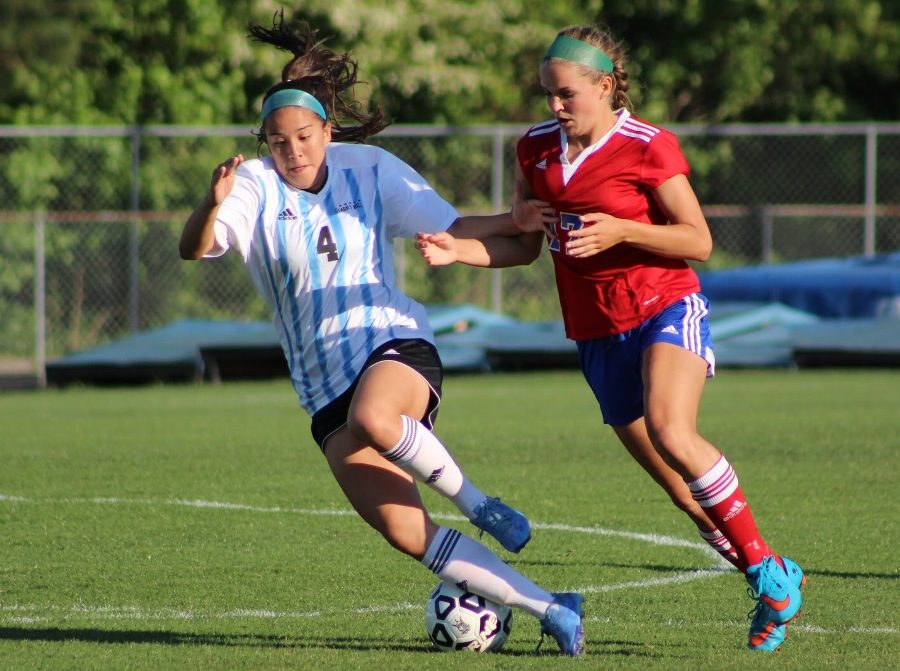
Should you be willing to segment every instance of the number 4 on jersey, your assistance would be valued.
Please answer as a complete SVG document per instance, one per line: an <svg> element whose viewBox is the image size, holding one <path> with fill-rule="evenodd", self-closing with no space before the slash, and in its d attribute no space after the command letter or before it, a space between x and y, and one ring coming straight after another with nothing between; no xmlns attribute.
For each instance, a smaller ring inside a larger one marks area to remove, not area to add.
<svg viewBox="0 0 900 671"><path fill-rule="evenodd" d="M318 254L326 254L326 259L329 261L337 261L338 259L337 248L328 226L324 226L319 233L316 249Z"/></svg>

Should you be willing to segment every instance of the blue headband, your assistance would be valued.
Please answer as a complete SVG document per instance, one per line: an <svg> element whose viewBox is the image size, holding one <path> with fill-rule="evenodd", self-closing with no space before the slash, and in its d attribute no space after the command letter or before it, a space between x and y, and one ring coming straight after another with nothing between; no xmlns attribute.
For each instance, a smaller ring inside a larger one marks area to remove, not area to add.
<svg viewBox="0 0 900 671"><path fill-rule="evenodd" d="M564 35L558 35L548 49L544 58L559 58L583 65L604 72L612 72L614 68L613 63L609 56L601 50L586 42Z"/></svg>
<svg viewBox="0 0 900 671"><path fill-rule="evenodd" d="M263 103L261 114L261 121L265 121L268 116L277 109L288 106L294 106L303 107L309 109L325 120L327 120L326 112L320 102L312 95L305 91L298 89L282 89L269 96Z"/></svg>

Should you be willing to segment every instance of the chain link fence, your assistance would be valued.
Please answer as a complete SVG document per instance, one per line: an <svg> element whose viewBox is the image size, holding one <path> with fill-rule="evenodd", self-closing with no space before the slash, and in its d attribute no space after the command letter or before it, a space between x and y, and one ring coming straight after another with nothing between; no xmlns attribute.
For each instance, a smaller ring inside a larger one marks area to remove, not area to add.
<svg viewBox="0 0 900 671"><path fill-rule="evenodd" d="M257 140L246 127L184 128L26 128L0 127L0 375L42 380L44 362L180 319L263 320L270 318L235 255L197 263L182 263L176 251L184 218L205 193L213 166L232 154L257 155ZM818 257L868 255L900 249L900 128L900 124L673 126L692 165L692 182L703 204L716 245L706 269L784 262ZM507 207L515 168L514 143L527 128L514 126L454 128L390 127L374 140L425 174L440 193L465 213L494 213ZM430 270L418 257L410 241L397 242L397 270L405 291L418 300L434 304L473 304L524 319L549 320L560 318L551 263L546 253L531 266L496 271L455 266Z"/></svg>

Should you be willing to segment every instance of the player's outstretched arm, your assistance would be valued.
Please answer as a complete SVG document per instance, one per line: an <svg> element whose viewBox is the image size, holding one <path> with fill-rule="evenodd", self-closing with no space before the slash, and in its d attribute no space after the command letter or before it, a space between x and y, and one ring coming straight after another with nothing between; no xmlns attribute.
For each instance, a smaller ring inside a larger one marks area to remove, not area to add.
<svg viewBox="0 0 900 671"><path fill-rule="evenodd" d="M482 239L458 238L452 234L453 225L448 232L431 234L427 233L419 233L416 237L416 245L426 262L433 266L442 266L458 262L479 267L506 267L529 264L539 256L543 241L543 234L520 234L515 236L497 235Z"/></svg>
<svg viewBox="0 0 900 671"><path fill-rule="evenodd" d="M231 191L234 184L237 168L245 158L240 154L228 159L216 167L213 172L209 190L204 199L195 209L189 217L183 230L179 245L179 252L182 259L189 260L201 259L215 244L214 226L217 212L219 207Z"/></svg>
<svg viewBox="0 0 900 671"><path fill-rule="evenodd" d="M465 238L484 239L495 236L517 236L523 233L548 232L558 220L558 213L549 203L533 198L519 167L516 174L514 199L510 211L495 215L473 216L463 216L454 223L451 232L456 238Z"/></svg>

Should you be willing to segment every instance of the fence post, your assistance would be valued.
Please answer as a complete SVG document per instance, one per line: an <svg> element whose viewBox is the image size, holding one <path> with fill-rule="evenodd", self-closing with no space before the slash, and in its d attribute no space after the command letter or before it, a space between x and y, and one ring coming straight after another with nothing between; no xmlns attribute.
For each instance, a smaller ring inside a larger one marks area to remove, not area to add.
<svg viewBox="0 0 900 671"><path fill-rule="evenodd" d="M865 210L863 252L866 257L874 256L876 247L876 194L877 172L877 131L873 124L869 124L866 129L865 187Z"/></svg>
<svg viewBox="0 0 900 671"><path fill-rule="evenodd" d="M493 159L492 172L492 206L494 213L499 213L503 207L503 147L504 135L502 129L496 129L493 135L493 148L492 155ZM502 269L494 268L491 274L491 310L498 314L502 312Z"/></svg>
<svg viewBox="0 0 900 671"><path fill-rule="evenodd" d="M139 189L139 176L141 149L141 131L140 127L134 127L131 134L132 140L132 153L130 207L132 214L130 225L129 250L129 329L130 333L136 333L138 326L139 294L138 290L139 276L139 210L140 206Z"/></svg>
<svg viewBox="0 0 900 671"><path fill-rule="evenodd" d="M46 386L46 289L45 232L46 212L39 211L35 213L34 232L34 273L35 347L35 370L38 384L41 388Z"/></svg>

